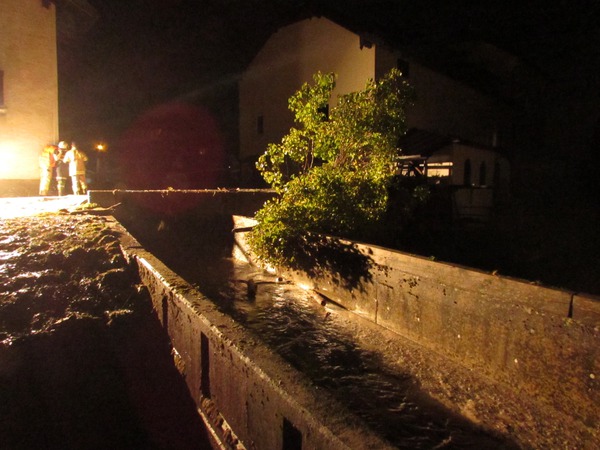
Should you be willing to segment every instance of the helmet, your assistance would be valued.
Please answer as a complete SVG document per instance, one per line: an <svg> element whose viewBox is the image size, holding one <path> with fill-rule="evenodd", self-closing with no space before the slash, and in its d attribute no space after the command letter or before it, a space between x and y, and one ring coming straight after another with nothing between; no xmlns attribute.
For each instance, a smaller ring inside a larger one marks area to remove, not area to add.
<svg viewBox="0 0 600 450"><path fill-rule="evenodd" d="M68 147L68 145L66 141L60 141L58 145L59 148L62 149L67 149Z"/></svg>

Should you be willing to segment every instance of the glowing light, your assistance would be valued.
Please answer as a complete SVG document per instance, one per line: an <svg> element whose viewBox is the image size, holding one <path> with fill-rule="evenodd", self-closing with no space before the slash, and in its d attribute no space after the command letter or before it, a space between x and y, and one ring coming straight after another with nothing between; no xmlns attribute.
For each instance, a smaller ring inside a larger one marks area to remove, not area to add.
<svg viewBox="0 0 600 450"><path fill-rule="evenodd" d="M9 141L0 142L0 161L2 161L2 164L0 164L0 179L8 179L13 178L13 174L17 171L19 163L20 162L18 157L19 153L19 146L15 143Z"/></svg>
<svg viewBox="0 0 600 450"><path fill-rule="evenodd" d="M9 218L13 218L31 216L44 213L57 212L64 209L71 209L87 201L87 196L83 195L71 195L60 197L26 197L0 198L0 219Z"/></svg>
<svg viewBox="0 0 600 450"><path fill-rule="evenodd" d="M95 147L95 149L99 152L105 152L109 149L108 148L107 144L103 143L98 143Z"/></svg>
<svg viewBox="0 0 600 450"><path fill-rule="evenodd" d="M35 137L10 135L0 135L0 179L39 179L39 155L43 147Z"/></svg>

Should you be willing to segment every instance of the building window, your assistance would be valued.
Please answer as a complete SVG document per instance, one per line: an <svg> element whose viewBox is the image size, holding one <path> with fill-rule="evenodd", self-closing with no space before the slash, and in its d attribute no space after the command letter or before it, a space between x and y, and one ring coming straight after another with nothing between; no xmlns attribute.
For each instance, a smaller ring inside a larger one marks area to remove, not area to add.
<svg viewBox="0 0 600 450"><path fill-rule="evenodd" d="M479 183L482 187L487 185L487 171L486 164L487 163L483 162L480 164L479 173Z"/></svg>
<svg viewBox="0 0 600 450"><path fill-rule="evenodd" d="M463 184L467 186L471 186L472 182L472 176L471 163L470 159L467 159L464 163Z"/></svg>
<svg viewBox="0 0 600 450"><path fill-rule="evenodd" d="M263 134L264 132L264 116L262 115L257 116L256 127L257 134Z"/></svg>
<svg viewBox="0 0 600 450"><path fill-rule="evenodd" d="M5 104L4 101L4 71L2 70L0 70L0 109L2 106L3 108Z"/></svg>
<svg viewBox="0 0 600 450"><path fill-rule="evenodd" d="M396 68L401 71L402 75L405 79L409 77L409 62L401 58L397 58Z"/></svg>

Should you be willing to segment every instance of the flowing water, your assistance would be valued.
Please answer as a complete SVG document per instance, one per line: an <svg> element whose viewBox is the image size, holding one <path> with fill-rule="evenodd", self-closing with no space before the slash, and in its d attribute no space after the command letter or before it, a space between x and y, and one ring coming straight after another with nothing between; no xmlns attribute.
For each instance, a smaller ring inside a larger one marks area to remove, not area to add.
<svg viewBox="0 0 600 450"><path fill-rule="evenodd" d="M381 352L373 351L373 345L362 346L358 322L338 319L342 309L330 303L324 305L316 295L297 286L231 257L226 242L222 246L212 239L210 245L199 248L180 245L181 252L174 252L172 246L164 254L157 248L151 250L176 272L214 302L217 306L251 331L268 346L312 380L315 385L328 391L379 434L399 448L422 449L447 448L474 449L517 448L512 443L477 428L463 418L452 413L419 391L418 384L410 375L387 363Z"/></svg>

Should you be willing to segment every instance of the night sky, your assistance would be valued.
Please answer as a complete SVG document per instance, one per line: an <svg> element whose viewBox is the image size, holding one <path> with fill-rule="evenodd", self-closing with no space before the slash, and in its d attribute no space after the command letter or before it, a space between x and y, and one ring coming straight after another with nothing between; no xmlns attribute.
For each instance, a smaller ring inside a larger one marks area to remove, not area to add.
<svg viewBox="0 0 600 450"><path fill-rule="evenodd" d="M432 48L438 45L477 39L484 39L522 58L528 68L542 80L543 92L533 109L537 112L543 111L544 119L541 131L552 137L543 146L528 150L536 157L544 155L567 159L578 158L597 163L600 144L600 115L598 94L600 89L600 1L484 1L450 0L446 1L360 0L268 0L88 0L97 10L97 17L82 29L59 38L60 125L62 138L79 141L83 148L100 139L114 144L131 126L134 121L157 106L180 100L206 106L213 112L224 133L224 144L230 153L236 150L236 125L235 80L271 33L281 26L314 13L323 13L370 31L383 33L390 39L403 44Z"/></svg>
<svg viewBox="0 0 600 450"><path fill-rule="evenodd" d="M89 0L97 9L99 15L92 27L81 35L71 36L59 43L59 64L61 131L71 138L85 141L103 138L112 142L130 125L131 121L155 105L174 100L215 103L215 99L230 98L235 85L235 78L266 38L288 14L289 6L277 8L277 1L265 7L262 2L221 1L133 0L119 1ZM221 103L220 108L225 116L230 113L232 106Z"/></svg>

